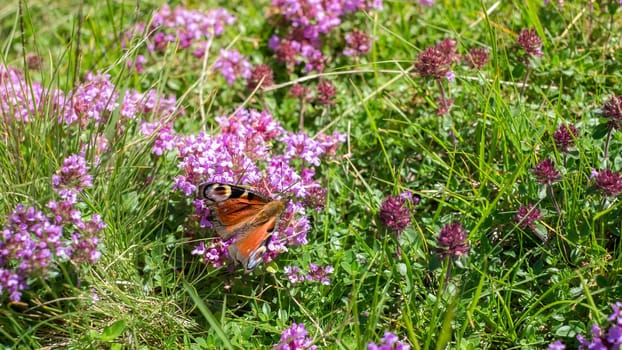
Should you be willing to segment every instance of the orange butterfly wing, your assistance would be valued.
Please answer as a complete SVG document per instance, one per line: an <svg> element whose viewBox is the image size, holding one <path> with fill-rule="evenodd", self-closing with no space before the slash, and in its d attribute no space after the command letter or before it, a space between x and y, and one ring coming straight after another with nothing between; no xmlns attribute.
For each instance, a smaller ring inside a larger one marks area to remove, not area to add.
<svg viewBox="0 0 622 350"><path fill-rule="evenodd" d="M208 200L208 204L212 213L212 221L214 225L214 230L225 240L235 236L235 241L229 247L230 256L243 265L245 269L253 269L260 261L265 252L268 239L271 235L284 208L283 202L271 200L257 193L236 186L213 183L207 183L199 185L199 196Z"/></svg>

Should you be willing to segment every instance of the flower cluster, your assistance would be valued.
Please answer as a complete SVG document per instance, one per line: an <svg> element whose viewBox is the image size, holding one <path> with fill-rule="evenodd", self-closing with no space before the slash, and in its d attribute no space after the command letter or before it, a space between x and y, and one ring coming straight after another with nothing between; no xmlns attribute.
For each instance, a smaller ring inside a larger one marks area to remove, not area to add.
<svg viewBox="0 0 622 350"><path fill-rule="evenodd" d="M143 93L135 90L126 90L120 102L119 93L107 74L99 74L87 73L83 81L66 94L60 90L44 90L39 82L28 83L18 70L0 65L0 112L8 114L5 119L26 122L30 122L44 110L48 113L55 113L58 117L58 122L71 126L85 126L91 123L98 125L107 123L113 112L117 111L121 117L116 124L117 132L122 133L129 121L139 121L142 134L146 136L153 136L154 143L153 152L160 156L164 150L171 150L176 140L176 135L173 129L173 122L176 117L185 113L184 109L177 106L175 95L163 96L153 89ZM99 153L107 148L108 141L101 133L92 137ZM58 178L54 177L54 186L63 186L67 184L57 183Z"/></svg>
<svg viewBox="0 0 622 350"><path fill-rule="evenodd" d="M610 123L615 129L622 127L622 95L620 96L614 96L607 100L603 106L602 111L604 116L610 119Z"/></svg>
<svg viewBox="0 0 622 350"><path fill-rule="evenodd" d="M274 35L269 41L269 47L275 52L277 59L284 63L291 70L297 65L304 63L306 73L313 70L320 71L324 69L327 58L322 51L322 39L341 24L344 16L357 11L382 8L382 0L350 0L328 1L300 0L273 0L272 5L276 12L284 17L286 24L281 30L279 35ZM367 52L369 45L369 39L354 32L346 39L348 47L343 54L354 55Z"/></svg>
<svg viewBox="0 0 622 350"><path fill-rule="evenodd" d="M0 246L0 294L7 292L11 300L20 301L22 292L28 287L27 281L37 278L45 279L54 271L57 264L63 261L70 260L75 263L93 263L99 259L99 233L106 227L99 214L92 214L90 220L84 220L83 215L78 206L78 195L83 189L92 185L92 177L87 174L88 166L82 155L72 155L64 160L62 168L53 177L53 185L60 197L60 201L50 200L47 205L51 215L46 215L43 211L20 204L8 216L6 225L1 229Z"/></svg>
<svg viewBox="0 0 622 350"><path fill-rule="evenodd" d="M562 123L553 134L554 141L561 152L568 152L571 147L574 146L575 141L578 136L578 131L573 124L563 125Z"/></svg>
<svg viewBox="0 0 622 350"><path fill-rule="evenodd" d="M535 231L535 222L542 218L540 210L531 204L526 205L528 206L522 205L520 206L515 217L517 224L523 229L529 228L533 231Z"/></svg>
<svg viewBox="0 0 622 350"><path fill-rule="evenodd" d="M328 275L334 273L334 268L329 265L322 267L312 263L309 263L309 273L305 274L298 266L286 266L284 270L290 283L294 284L302 282L306 280L311 282L315 281L319 282L324 285L329 285L331 281Z"/></svg>
<svg viewBox="0 0 622 350"><path fill-rule="evenodd" d="M449 256L458 257L468 254L469 250L469 244L467 240L468 235L459 222L447 224L442 227L437 238L438 252L441 258Z"/></svg>
<svg viewBox="0 0 622 350"><path fill-rule="evenodd" d="M410 345L405 342L399 340L398 336L390 332L386 331L384 335L381 339L381 343L377 344L370 342L367 346L367 350L410 350Z"/></svg>
<svg viewBox="0 0 622 350"><path fill-rule="evenodd" d="M481 69L488 63L489 58L489 54L487 50L479 47L471 48L465 58L468 66L472 68Z"/></svg>
<svg viewBox="0 0 622 350"><path fill-rule="evenodd" d="M581 335L577 335L577 339L580 343L579 350L598 349L620 349L622 346L622 302L616 302L615 304L611 305L613 312L608 318L609 324L600 328L597 324L593 324L591 328L591 339L588 339ZM548 350L563 350L567 347L559 340L549 345Z"/></svg>
<svg viewBox="0 0 622 350"><path fill-rule="evenodd" d="M312 344L312 339L307 337L308 333L304 327L304 324L299 324L293 323L291 327L286 329L282 332L280 341L272 347L275 350L314 350L318 347Z"/></svg>
<svg viewBox="0 0 622 350"><path fill-rule="evenodd" d="M419 199L413 197L411 192L405 192L397 196L389 196L382 202L379 216L382 223L390 229L399 234L411 223L411 218L409 204L416 205Z"/></svg>
<svg viewBox="0 0 622 350"><path fill-rule="evenodd" d="M561 178L560 172L556 170L551 158L547 158L537 164L532 170L533 173L536 177L536 181L547 184L551 184L559 181Z"/></svg>
<svg viewBox="0 0 622 350"><path fill-rule="evenodd" d="M440 98L437 102L438 105L436 115L443 115L448 113L453 101L445 91L442 82L445 78L449 81L453 81L455 77L453 69L454 63L459 63L461 59L461 55L457 52L457 45L456 41L448 39L437 42L434 46L428 47L419 53L414 63L414 67L421 77L433 79L438 84L440 91ZM488 53L484 49L478 48L472 48L465 58L466 62L470 67L480 69L488 62Z"/></svg>
<svg viewBox="0 0 622 350"><path fill-rule="evenodd" d="M237 19L224 9L217 9L206 11L190 10L178 5L173 11L168 5L164 4L159 10L155 12L148 28L145 23L140 23L125 34L122 43L125 47L135 37L147 36L147 49L151 52L157 51L162 53L171 44L176 44L178 49L188 49L193 50L193 55L197 57L203 57L208 40L221 35L224 31L225 26L234 24Z"/></svg>
<svg viewBox="0 0 622 350"><path fill-rule="evenodd" d="M614 172L608 169L604 169L595 173L594 177L595 184L598 189L602 191L605 195L609 196L614 197L622 193L622 175L618 172Z"/></svg>
<svg viewBox="0 0 622 350"><path fill-rule="evenodd" d="M454 76L454 72L452 70L452 64L461 58L457 53L456 48L456 42L450 39L446 39L433 46L427 48L419 54L415 63L415 67L421 76L437 79L447 78L449 80L453 80Z"/></svg>
<svg viewBox="0 0 622 350"><path fill-rule="evenodd" d="M1 119L8 122L13 121L30 122L32 117L36 115L39 111L46 110L50 113L56 112L62 109L64 105L65 97L62 91L54 89L49 90L44 88L42 84L35 82L28 82L20 70L0 64L0 115Z"/></svg>
<svg viewBox="0 0 622 350"><path fill-rule="evenodd" d="M346 48L343 52L344 55L349 56L357 56L366 54L370 51L371 41L369 35L359 30L355 30L345 36Z"/></svg>
<svg viewBox="0 0 622 350"><path fill-rule="evenodd" d="M314 139L303 133L287 133L275 119L267 112L239 109L232 115L215 118L219 125L219 132L212 136L204 132L183 137L177 137L176 146L180 158L179 168L184 172L175 179L175 188L181 190L188 196L193 196L198 185L204 181L248 185L267 196L284 195L291 197L267 246L268 252L263 258L268 261L287 249L286 245L299 245L307 243L306 236L309 226L305 211L304 203L308 202L308 197L322 187L314 178L316 167L320 165L322 157L332 155L336 147L345 140L344 136L337 133L331 135L317 135ZM194 201L196 213L202 227L210 227L210 210L200 201ZM224 253L225 249L210 250L204 247L196 249L197 253L210 252L210 254ZM222 261L210 257L208 261ZM217 238L213 244L221 244Z"/></svg>
<svg viewBox="0 0 622 350"><path fill-rule="evenodd" d="M221 49L218 59L214 62L214 69L220 71L228 84L232 85L237 78L240 77L244 80L248 80L251 76L251 65L245 57L235 50L227 50Z"/></svg>
<svg viewBox="0 0 622 350"><path fill-rule="evenodd" d="M538 35L535 29L525 29L520 32L517 41L519 45L524 51L527 57L542 57L542 40Z"/></svg>
<svg viewBox="0 0 622 350"><path fill-rule="evenodd" d="M257 86L261 85L261 88L266 88L274 85L274 73L271 67L265 64L255 65L252 69L250 77L247 82L247 88L250 90L254 90Z"/></svg>

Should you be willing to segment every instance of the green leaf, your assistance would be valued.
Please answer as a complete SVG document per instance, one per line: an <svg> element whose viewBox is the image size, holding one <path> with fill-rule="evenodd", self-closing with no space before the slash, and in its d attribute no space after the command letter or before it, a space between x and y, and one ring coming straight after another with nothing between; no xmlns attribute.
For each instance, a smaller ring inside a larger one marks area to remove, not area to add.
<svg viewBox="0 0 622 350"><path fill-rule="evenodd" d="M100 338L101 341L106 342L111 341L115 339L121 335L125 330L126 328L126 324L124 320L119 320L115 322L112 325L105 327Z"/></svg>

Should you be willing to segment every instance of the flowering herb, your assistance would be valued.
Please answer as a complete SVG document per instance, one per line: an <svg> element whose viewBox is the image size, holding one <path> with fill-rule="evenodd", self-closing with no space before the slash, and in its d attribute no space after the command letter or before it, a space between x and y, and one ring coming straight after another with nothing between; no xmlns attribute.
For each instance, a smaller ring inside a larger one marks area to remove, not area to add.
<svg viewBox="0 0 622 350"><path fill-rule="evenodd" d="M469 244L467 240L468 236L467 232L462 227L461 223L457 222L455 223L447 224L442 227L438 235L437 241L438 247L438 252L441 258L450 257L459 257L468 254L469 250Z"/></svg>
<svg viewBox="0 0 622 350"><path fill-rule="evenodd" d="M572 123L567 125L560 125L554 133L553 137L557 147L558 147L561 152L568 152L571 147L574 146L575 141L578 136L578 131Z"/></svg>
<svg viewBox="0 0 622 350"><path fill-rule="evenodd" d="M489 55L488 51L482 48L475 47L470 49L469 52L465 57L467 64L472 68L481 69L487 64L489 59Z"/></svg>
<svg viewBox="0 0 622 350"><path fill-rule="evenodd" d="M1 229L0 246L0 295L7 292L11 301L20 301L23 290L27 289L29 281L39 278L46 279L58 268L58 264L68 260L76 264L91 264L97 261L101 254L98 249L99 241L99 233L106 227L98 213L91 215L90 220L85 220L84 215L80 210L78 196L86 188L92 186L92 177L87 173L88 167L85 158L80 155L71 155L64 160L63 165L52 179L53 187L60 197L60 201L50 200L47 205L50 215L40 210L20 204L8 216L6 225Z"/></svg>
<svg viewBox="0 0 622 350"><path fill-rule="evenodd" d="M398 336L390 332L386 331L381 339L381 342L378 344L371 342L367 345L367 350L410 350L410 345L405 342L399 340Z"/></svg>
<svg viewBox="0 0 622 350"><path fill-rule="evenodd" d="M614 128L619 128L622 124L622 95L620 96L614 96L607 100L603 105L602 112L605 117L610 119L610 125Z"/></svg>
<svg viewBox="0 0 622 350"><path fill-rule="evenodd" d="M275 350L314 350L318 347L312 344L312 339L307 337L308 333L304 327L304 324L299 324L293 323L292 326L286 329L282 332L280 341L272 347Z"/></svg>
<svg viewBox="0 0 622 350"><path fill-rule="evenodd" d="M529 228L533 231L535 231L535 222L542 218L540 210L531 204L526 205L528 206L522 205L520 206L515 217L515 219L519 226L523 229Z"/></svg>
<svg viewBox="0 0 622 350"><path fill-rule="evenodd" d="M226 10L218 9L206 11L190 10L180 6L172 9L165 3L159 10L154 12L149 28L144 22L138 24L133 28L125 33L122 43L124 47L128 46L128 42L136 37L147 36L147 48L149 52L164 52L170 44L175 44L177 49L190 49L195 57L203 57L207 43L210 39L222 35L226 26L234 24L237 19Z"/></svg>
<svg viewBox="0 0 622 350"><path fill-rule="evenodd" d="M199 183L206 182L231 183L251 186L258 192L274 197L286 195L290 198L269 244L263 260L270 261L281 252L285 251L288 245L301 245L307 243L306 235L309 229L309 222L306 216L304 203L308 202L307 198L321 187L314 176L323 156L331 155L335 147L346 139L338 133L331 135L319 135L314 139L303 133L286 132L279 123L266 112L240 109L234 115L215 118L219 124L219 130L214 136L203 133L178 138L176 144L180 160L179 167L184 172L175 179L175 188L192 197ZM225 253L228 242L221 242L217 237L210 247L197 247L195 253L202 255L215 266L220 266L220 262L226 258ZM194 201L195 212L202 227L211 227L209 208L200 201ZM220 254L218 259L212 254Z"/></svg>
<svg viewBox="0 0 622 350"><path fill-rule="evenodd" d="M559 181L561 178L560 172L556 170L551 158L547 158L537 164L532 170L533 173L536 177L536 181L547 184L551 184Z"/></svg>
<svg viewBox="0 0 622 350"><path fill-rule="evenodd" d="M284 17L284 25L279 26L277 32L269 41L269 47L275 52L277 59L285 64L290 70L301 64L305 65L305 72L324 70L327 58L322 51L323 38L340 25L347 14L363 10L382 9L382 0L362 0L339 2L333 2L302 0L273 0L272 5L276 12ZM343 54L350 55L362 54L368 49L369 43L361 32L352 32L346 39L348 47Z"/></svg>
<svg viewBox="0 0 622 350"><path fill-rule="evenodd" d="M520 32L517 41L519 45L524 51L527 57L540 57L543 55L542 50L542 40L538 35L535 29L525 29Z"/></svg>
<svg viewBox="0 0 622 350"><path fill-rule="evenodd" d="M328 276L334 272L334 268L329 265L323 267L312 263L310 263L308 268L309 272L308 275L297 266L286 266L284 270L290 283L295 284L300 283L304 281L315 282L319 282L324 285L329 285L331 281Z"/></svg>
<svg viewBox="0 0 622 350"><path fill-rule="evenodd" d="M228 84L232 85L237 78L241 78L245 81L251 77L251 65L245 57L235 50L221 50L218 58L214 64L214 69L220 71Z"/></svg>
<svg viewBox="0 0 622 350"><path fill-rule="evenodd" d="M605 169L597 172L594 177L595 185L599 190L601 190L605 195L609 196L614 197L622 193L622 175L618 172L614 172L609 169Z"/></svg>
<svg viewBox="0 0 622 350"><path fill-rule="evenodd" d="M590 331L591 339L589 339L580 334L576 337L580 344L578 348L580 350L597 349L620 349L622 346L622 302L616 302L615 304L611 305L613 312L608 318L609 323L606 325L601 327L596 324L593 324ZM557 341L549 345L548 350L562 350L566 348L564 344L559 339Z"/></svg>

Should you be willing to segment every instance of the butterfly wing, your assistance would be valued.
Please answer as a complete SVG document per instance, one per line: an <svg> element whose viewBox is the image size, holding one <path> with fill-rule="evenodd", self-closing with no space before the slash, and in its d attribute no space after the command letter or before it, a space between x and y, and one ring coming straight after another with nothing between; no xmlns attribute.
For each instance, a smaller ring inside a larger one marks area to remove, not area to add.
<svg viewBox="0 0 622 350"><path fill-rule="evenodd" d="M263 256L267 249L266 247L273 232L278 222L279 217L284 208L282 201L274 201L267 204L262 211L255 216L254 220L244 227L239 229L234 242L229 247L229 254L235 260L241 263L246 270L252 269L260 263Z"/></svg>
<svg viewBox="0 0 622 350"><path fill-rule="evenodd" d="M245 269L250 270L260 263L270 237L284 208L283 202L271 200L255 192L236 186L214 183L207 183L199 185L199 197L207 200L211 211L214 230L225 240L235 237L234 241L229 247L229 253L232 259L241 263Z"/></svg>
<svg viewBox="0 0 622 350"><path fill-rule="evenodd" d="M237 186L214 183L206 183L199 185L199 197L207 200L210 209L212 213L212 221L214 229L225 241L234 236L236 232L248 225L253 219L270 201L265 197L256 193Z"/></svg>

